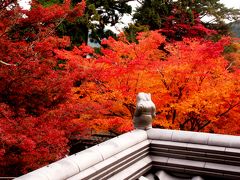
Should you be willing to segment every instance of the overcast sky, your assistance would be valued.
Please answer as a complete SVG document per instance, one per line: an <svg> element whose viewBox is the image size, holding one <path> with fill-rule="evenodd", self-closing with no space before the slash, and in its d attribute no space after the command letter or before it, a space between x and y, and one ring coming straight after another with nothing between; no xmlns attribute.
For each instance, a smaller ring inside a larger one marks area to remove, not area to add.
<svg viewBox="0 0 240 180"><path fill-rule="evenodd" d="M228 7L231 8L229 7L238 8L239 10L240 6L240 0L220 0L220 2L224 4Z"/></svg>

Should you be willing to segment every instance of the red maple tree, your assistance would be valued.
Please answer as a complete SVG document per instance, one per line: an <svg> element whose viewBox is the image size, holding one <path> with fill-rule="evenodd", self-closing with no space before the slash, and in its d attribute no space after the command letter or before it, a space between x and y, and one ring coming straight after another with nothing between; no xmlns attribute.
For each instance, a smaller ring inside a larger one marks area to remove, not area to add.
<svg viewBox="0 0 240 180"><path fill-rule="evenodd" d="M190 38L174 43L167 43L164 37L160 35L159 31L152 31L139 34L137 43L131 43L127 41L125 37L121 35L117 41L111 38L102 42L105 47L101 49L101 54L89 60L87 65L91 75L83 81L80 88L74 88L74 98L82 104L86 103L80 118L75 121L86 122L91 125L95 131L107 131L124 132L133 128L131 123L135 107L137 92L148 92L152 94L152 98L156 105L157 109L157 117L155 121L155 126L167 128L233 134L239 134L239 126L238 119L240 102L239 85L239 70L231 71L228 70L229 63L223 56L224 49L229 43L229 38L223 38L217 42L198 38ZM165 43L165 49L160 48ZM237 127L232 130L231 126Z"/></svg>
<svg viewBox="0 0 240 180"><path fill-rule="evenodd" d="M56 52L70 46L70 39L67 37L57 37L55 34L55 28L65 19L73 21L83 14L85 2L79 3L73 8L70 7L70 1L67 1L61 5L56 5L45 7L32 0L31 10L22 10L19 6L16 0L12 1L0 1L0 135L0 176L17 176L50 163L68 154L69 144L69 139L83 132L83 127L79 124L75 124L71 121L78 113L78 106L70 100L71 92L71 88L74 82L79 75L76 62L68 60L61 60L56 57Z"/></svg>
<svg viewBox="0 0 240 180"><path fill-rule="evenodd" d="M28 11L20 9L16 1L4 1L0 6L0 128L0 160L1 176L16 176L52 162L68 154L69 139L85 133L88 129L92 129L96 132L103 131L113 131L119 133L125 132L132 129L132 119L135 108L136 94L141 91L151 93L153 100L157 107L157 117L155 121L155 127L236 134L240 134L239 115L240 98L239 71L238 66L234 65L229 69L229 63L222 54L225 46L229 43L228 37L216 42L201 39L188 38L180 42L170 43L166 42L164 37L157 31L140 33L136 43L131 43L121 34L118 40L111 38L103 41L100 54L95 54L93 49L83 44L79 47L74 47L70 50L70 41L68 37L56 37L55 28L65 19L72 21L83 14L84 1L71 9L69 0L61 5L43 7L35 1L32 2L32 9ZM232 54L231 57L235 59L239 54Z"/></svg>
<svg viewBox="0 0 240 180"><path fill-rule="evenodd" d="M196 12L192 10L190 14L187 10L187 12L180 7L176 7L171 10L172 15L167 17L162 26L161 30L162 34L166 36L169 40L183 40L183 38L189 38L198 37L202 38L205 37L209 37L217 34L217 31L206 28L202 22L201 21L200 15Z"/></svg>

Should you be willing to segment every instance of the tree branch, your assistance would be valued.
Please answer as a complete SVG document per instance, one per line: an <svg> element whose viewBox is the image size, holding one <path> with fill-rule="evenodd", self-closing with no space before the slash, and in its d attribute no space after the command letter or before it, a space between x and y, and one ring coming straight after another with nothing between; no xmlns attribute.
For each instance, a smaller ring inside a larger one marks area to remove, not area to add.
<svg viewBox="0 0 240 180"><path fill-rule="evenodd" d="M0 59L0 63L1 63L8 66L18 66L15 64L10 64L5 62L1 60Z"/></svg>
<svg viewBox="0 0 240 180"><path fill-rule="evenodd" d="M204 128L209 124L212 122L210 120L206 120L208 121L203 125L198 127L198 131L202 130Z"/></svg>
<svg viewBox="0 0 240 180"><path fill-rule="evenodd" d="M233 62L232 62L227 66L226 70L229 70L233 64Z"/></svg>
<svg viewBox="0 0 240 180"><path fill-rule="evenodd" d="M226 114L235 107L239 105L240 103L239 101L237 104L236 102L236 104L231 106L224 112L220 114L216 115L216 117L220 117L225 115Z"/></svg>

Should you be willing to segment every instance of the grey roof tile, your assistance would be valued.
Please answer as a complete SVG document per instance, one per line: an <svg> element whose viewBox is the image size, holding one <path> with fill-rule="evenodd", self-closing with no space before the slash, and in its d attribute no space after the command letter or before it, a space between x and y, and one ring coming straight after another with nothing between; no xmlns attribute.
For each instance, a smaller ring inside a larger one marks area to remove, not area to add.
<svg viewBox="0 0 240 180"><path fill-rule="evenodd" d="M75 154L68 157L66 158L78 165L78 166L81 172L82 171L99 162L103 161L103 158L101 154L96 146L94 146L85 150Z"/></svg>
<svg viewBox="0 0 240 180"><path fill-rule="evenodd" d="M201 144L206 145L207 145L209 137L209 134L208 133L196 132L191 132L191 137L189 141L189 143Z"/></svg>
<svg viewBox="0 0 240 180"><path fill-rule="evenodd" d="M65 158L61 160L51 164L47 166L45 166L27 174L22 176L18 178L15 178L20 180L22 179L25 180L59 180L66 179L74 174L77 174L79 171L79 169L76 164Z"/></svg>
<svg viewBox="0 0 240 180"><path fill-rule="evenodd" d="M95 173L96 173L97 170L93 167L91 167L83 171L80 172L82 173L79 173L71 177L67 178L69 180L80 180L87 179L88 180L87 177L93 175Z"/></svg>
<svg viewBox="0 0 240 180"><path fill-rule="evenodd" d="M137 136L137 132L130 132L119 136L116 138L119 145L120 145L119 150L124 150L130 147L135 145L136 144L141 142L147 140L146 135L146 133L142 134L139 135L141 136ZM140 133L139 130L138 133Z"/></svg>
<svg viewBox="0 0 240 180"><path fill-rule="evenodd" d="M230 138L230 147L232 148L236 148L240 149L240 136L230 136L229 140Z"/></svg>
<svg viewBox="0 0 240 180"><path fill-rule="evenodd" d="M167 164L169 158L168 157L160 156L150 156L151 160L154 162L155 162L165 165Z"/></svg>
<svg viewBox="0 0 240 180"><path fill-rule="evenodd" d="M18 178L16 179L25 180L39 180L37 179L46 180L70 179L74 180L91 177L97 177L101 175L108 177L115 173L117 173L111 177L114 179L129 178L127 177L137 178L147 171L152 165L156 168L166 169L171 171L188 173L193 174L197 174L201 173L207 175L217 177L223 177L223 173L226 178L233 178L240 177L240 136L235 136L215 134L191 132L174 130L158 129L150 129L146 131L142 130L135 130L124 134L102 143L46 166ZM150 151L151 157L147 156Z"/></svg>
<svg viewBox="0 0 240 180"><path fill-rule="evenodd" d="M189 144L185 143L178 142L168 141L156 140L152 140L151 142L151 146L154 147L160 146L163 147L167 147L165 148L170 147L176 147L180 149L187 149L187 145Z"/></svg>
<svg viewBox="0 0 240 180"><path fill-rule="evenodd" d="M125 149L134 145L138 143L138 140L133 139L132 137L133 133L129 132L127 133L125 133L121 135L116 137L118 139L118 143L122 144L121 145L121 149Z"/></svg>
<svg viewBox="0 0 240 180"><path fill-rule="evenodd" d="M208 145L220 146L236 148L240 148L240 136L225 135L217 134L211 134L209 137Z"/></svg>
<svg viewBox="0 0 240 180"><path fill-rule="evenodd" d="M104 159L106 159L122 151L135 145L136 144L141 142L147 140L147 135L145 131L143 130L135 130L120 136L104 142L99 144L98 146L95 146L97 151L99 151Z"/></svg>
<svg viewBox="0 0 240 180"><path fill-rule="evenodd" d="M113 165L114 163L119 161L124 158L125 159L130 156L130 155L134 153L134 154L141 153L145 150L148 153L147 148L146 146L150 145L148 144L148 140L146 140L130 148L128 148L125 150L107 159L106 160L99 163L93 166L94 167L98 170L102 170L106 167ZM144 150L143 147L146 147ZM139 150L142 149L142 152Z"/></svg>
<svg viewBox="0 0 240 180"><path fill-rule="evenodd" d="M124 166L123 162L126 162L126 164L133 162L143 157L148 153L148 149L149 141L147 140L144 141L139 143L117 154L112 156L107 159L96 164L90 167L91 168L93 168L91 171L87 171L89 169L84 170L84 171L80 172L80 174L74 177L80 178L78 177L80 177L89 179L90 177L94 179L99 179L99 177L105 177L105 175L109 175L109 174L113 173ZM84 172L84 175L79 175L83 173L81 172ZM95 171L94 173L92 170L94 169ZM89 173L87 172L91 172L94 174Z"/></svg>
<svg viewBox="0 0 240 180"><path fill-rule="evenodd" d="M232 153L239 156L240 158L240 149L232 148L226 148L225 151L227 153L231 153L232 155Z"/></svg>
<svg viewBox="0 0 240 180"><path fill-rule="evenodd" d="M141 143L135 145L131 147L126 149L120 153L119 153L113 156L117 158L122 158L128 156L133 153L140 150L141 149L147 149L148 152L149 146L148 148L149 144L149 142L150 141L146 140L142 142L139 142Z"/></svg>
<svg viewBox="0 0 240 180"><path fill-rule="evenodd" d="M229 147L230 147L230 142L231 136L216 134L212 134L209 136L208 145L216 146Z"/></svg>
<svg viewBox="0 0 240 180"><path fill-rule="evenodd" d="M184 171L184 167L180 167L172 166L157 164L153 164L154 169L159 168L157 169L165 170L170 172L174 172L183 173Z"/></svg>
<svg viewBox="0 0 240 180"><path fill-rule="evenodd" d="M65 179L71 176L80 172L80 168L79 170L78 165L69 159L68 158L64 158L51 164L47 166L45 166L46 173L49 179L56 179L57 176L57 179ZM60 172L62 173L59 173Z"/></svg>
<svg viewBox="0 0 240 180"><path fill-rule="evenodd" d="M172 165L177 166L177 165L181 167L182 166L186 166L194 168L203 168L205 164L205 162L198 161L188 160L183 159L169 158L167 163L168 165Z"/></svg>
<svg viewBox="0 0 240 180"><path fill-rule="evenodd" d="M108 159L103 161L99 163L94 165L95 166L91 166L93 167L97 170L102 171L108 169L109 167L115 165L113 164L119 160L119 159L114 156L110 157L112 158L108 158Z"/></svg>
<svg viewBox="0 0 240 180"><path fill-rule="evenodd" d="M199 132L195 132L176 130L160 129L152 128L154 129L147 130L148 139L157 140L161 140L178 142L191 143L209 145L216 146L229 147L240 148L240 136L225 135L217 134L205 133Z"/></svg>
<svg viewBox="0 0 240 180"><path fill-rule="evenodd" d="M187 145L187 149L190 150L195 151L193 150L197 151L195 150L199 151L208 152L208 151L210 152L214 151L214 152L218 151L224 153L226 148L224 147L214 146L204 145L198 144L194 144L188 143Z"/></svg>
<svg viewBox="0 0 240 180"><path fill-rule="evenodd" d="M208 169L211 170L209 169L214 169L216 171L222 172L222 171L234 173L240 173L240 168L239 166L235 166L222 164L214 163L206 162L205 166L203 167Z"/></svg>
<svg viewBox="0 0 240 180"><path fill-rule="evenodd" d="M132 165L127 167L127 168L116 174L110 178L108 179L110 180L114 180L127 179L131 179L128 177L135 174L143 168L143 167L148 168L150 167L151 162L151 158L148 156L138 161Z"/></svg>
<svg viewBox="0 0 240 180"><path fill-rule="evenodd" d="M130 131L131 135L130 139L136 141L136 142L140 142L148 139L147 132L145 130L135 129L137 130Z"/></svg>
<svg viewBox="0 0 240 180"><path fill-rule="evenodd" d="M172 139L172 133L174 132L166 129L157 129L153 128L148 130L147 131L148 139L157 140L162 140L171 141Z"/></svg>
<svg viewBox="0 0 240 180"><path fill-rule="evenodd" d="M172 137L172 141L179 142L191 142L191 141L194 137L195 132L181 131L173 131Z"/></svg>
<svg viewBox="0 0 240 180"><path fill-rule="evenodd" d="M115 138L110 140L109 140L102 143L97 146L96 145L96 150L102 155L103 159L106 159L114 155L123 150L122 146L121 145L121 144L117 138Z"/></svg>
<svg viewBox="0 0 240 180"><path fill-rule="evenodd" d="M46 174L42 172L41 173L41 169L40 172L38 168L37 170L34 171L19 177L15 178L17 180L49 180Z"/></svg>

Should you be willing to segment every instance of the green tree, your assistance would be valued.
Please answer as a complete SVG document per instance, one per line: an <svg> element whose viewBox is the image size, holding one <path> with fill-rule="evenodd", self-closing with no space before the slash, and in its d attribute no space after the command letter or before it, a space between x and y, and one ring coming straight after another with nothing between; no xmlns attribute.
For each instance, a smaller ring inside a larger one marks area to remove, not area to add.
<svg viewBox="0 0 240 180"><path fill-rule="evenodd" d="M179 1L171 0L141 0L141 6L137 10L133 17L134 17L136 24L148 26L149 30L163 29L165 34L166 35L174 38L175 39L180 39L184 36L197 36L211 33L206 28L214 30L221 34L228 34L229 30L227 25L224 21L225 19L232 20L238 20L240 13L239 9L228 8L224 6L224 4L220 3L220 0L177 0ZM202 22L204 17L210 17L210 21L206 22Z"/></svg>
<svg viewBox="0 0 240 180"><path fill-rule="evenodd" d="M91 32L91 38L95 39L98 43L101 39L106 38L110 36L115 36L114 32L110 30L106 30L106 26L113 26L120 21L121 17L126 13L131 15L132 10L131 6L127 4L129 2L133 0L86 0L86 6L84 15L73 22L65 20L59 26L57 30L59 36L66 36L66 35L71 37L71 41L73 45L79 45L83 42L87 42L89 35L89 29ZM45 6L56 3L62 3L62 0L39 0L39 2ZM72 7L78 3L82 0L72 0Z"/></svg>

